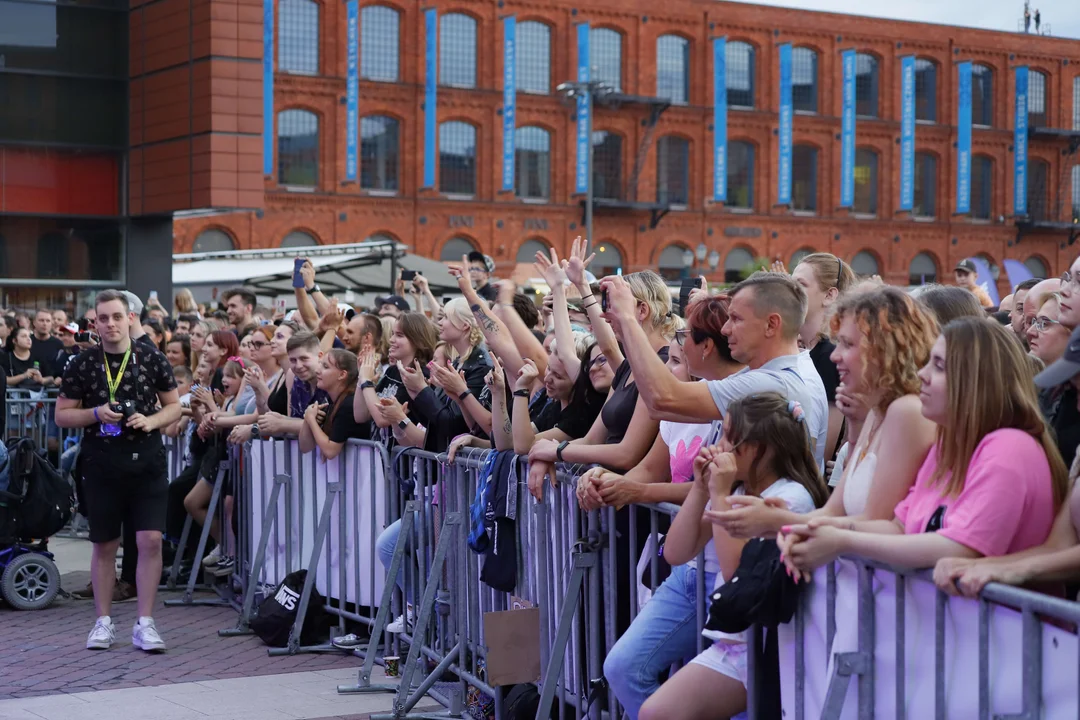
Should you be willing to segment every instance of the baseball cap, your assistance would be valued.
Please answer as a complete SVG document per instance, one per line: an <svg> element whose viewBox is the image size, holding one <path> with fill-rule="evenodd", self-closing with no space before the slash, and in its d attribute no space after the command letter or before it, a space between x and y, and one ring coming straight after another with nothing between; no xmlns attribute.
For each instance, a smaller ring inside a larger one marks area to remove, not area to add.
<svg viewBox="0 0 1080 720"><path fill-rule="evenodd" d="M957 265L954 270L978 274L978 270L972 259L962 259Z"/></svg>
<svg viewBox="0 0 1080 720"><path fill-rule="evenodd" d="M483 263L488 273L494 272L495 268L495 263L492 258L478 251L473 251L468 254L467 258L469 262L478 262Z"/></svg>
<svg viewBox="0 0 1080 720"><path fill-rule="evenodd" d="M143 309L143 303L135 294L127 290L122 290L121 292L126 298L128 302L130 311L134 313L137 316L141 316Z"/></svg>
<svg viewBox="0 0 1080 720"><path fill-rule="evenodd" d="M1080 372L1080 328L1077 328L1071 335L1063 357L1053 363L1035 377L1035 384L1040 388L1045 389L1059 386L1071 380Z"/></svg>
<svg viewBox="0 0 1080 720"><path fill-rule="evenodd" d="M63 332L64 331L74 334L78 333L80 330L78 324L74 323L69 323L59 327L59 331Z"/></svg>
<svg viewBox="0 0 1080 720"><path fill-rule="evenodd" d="M386 296L378 297L375 300L375 304L376 308L385 304L390 304L395 306L404 312L407 312L411 309L408 302L402 297L398 295L390 295Z"/></svg>

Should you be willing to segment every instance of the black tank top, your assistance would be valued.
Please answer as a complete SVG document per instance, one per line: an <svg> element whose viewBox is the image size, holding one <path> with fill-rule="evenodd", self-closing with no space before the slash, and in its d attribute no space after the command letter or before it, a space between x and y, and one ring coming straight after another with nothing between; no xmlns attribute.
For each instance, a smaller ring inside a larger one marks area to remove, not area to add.
<svg viewBox="0 0 1080 720"><path fill-rule="evenodd" d="M288 390L283 373L276 389L272 390L267 401L268 409L272 412L287 416L289 414L288 401Z"/></svg>

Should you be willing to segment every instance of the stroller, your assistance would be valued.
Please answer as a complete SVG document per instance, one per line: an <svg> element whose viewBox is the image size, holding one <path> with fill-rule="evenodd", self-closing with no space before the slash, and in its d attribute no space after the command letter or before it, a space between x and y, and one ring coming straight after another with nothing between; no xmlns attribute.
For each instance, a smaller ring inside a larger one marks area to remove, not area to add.
<svg viewBox="0 0 1080 720"><path fill-rule="evenodd" d="M26 438L9 441L6 447L0 445L0 597L16 610L40 610L49 606L60 592L60 573L47 548L47 539L61 529L71 519L75 500L70 485L48 461L38 453L32 441Z"/></svg>

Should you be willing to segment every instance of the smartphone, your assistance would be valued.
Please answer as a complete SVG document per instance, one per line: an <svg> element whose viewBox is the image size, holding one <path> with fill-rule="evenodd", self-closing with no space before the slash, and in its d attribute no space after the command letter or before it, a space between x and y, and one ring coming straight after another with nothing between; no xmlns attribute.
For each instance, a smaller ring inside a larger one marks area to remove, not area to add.
<svg viewBox="0 0 1080 720"><path fill-rule="evenodd" d="M292 288L297 289L304 288L305 284L301 273L301 269L306 261L302 258L296 258L294 262L294 269L292 283Z"/></svg>
<svg viewBox="0 0 1080 720"><path fill-rule="evenodd" d="M275 307L277 311L283 315L286 311L286 298L280 297L275 300Z"/></svg>
<svg viewBox="0 0 1080 720"><path fill-rule="evenodd" d="M75 334L75 341L78 343L97 343L98 340L97 335L89 331L80 331Z"/></svg>
<svg viewBox="0 0 1080 720"><path fill-rule="evenodd" d="M681 282L679 301L679 314L685 319L691 291L699 287L700 285L699 281L693 278L684 278Z"/></svg>
<svg viewBox="0 0 1080 720"><path fill-rule="evenodd" d="M603 313L606 313L608 310L608 292L605 287L601 292L601 308Z"/></svg>
<svg viewBox="0 0 1080 720"><path fill-rule="evenodd" d="M149 293L148 300L152 302L158 302L158 292L155 290L151 290Z"/></svg>
<svg viewBox="0 0 1080 720"><path fill-rule="evenodd" d="M401 277L402 281L409 282L415 279L418 272L414 270L403 269L401 273Z"/></svg>

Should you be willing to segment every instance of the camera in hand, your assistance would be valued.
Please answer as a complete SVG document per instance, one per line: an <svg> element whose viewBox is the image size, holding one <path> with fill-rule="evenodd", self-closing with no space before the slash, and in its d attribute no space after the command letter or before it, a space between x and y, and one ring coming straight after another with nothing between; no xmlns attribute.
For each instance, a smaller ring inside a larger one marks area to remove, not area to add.
<svg viewBox="0 0 1080 720"><path fill-rule="evenodd" d="M115 412L122 415L125 422L137 413L135 407L131 400L122 400L111 404L110 408Z"/></svg>
<svg viewBox="0 0 1080 720"><path fill-rule="evenodd" d="M414 280L418 272L414 270L403 269L401 273L401 277L402 281L408 282Z"/></svg>

